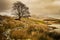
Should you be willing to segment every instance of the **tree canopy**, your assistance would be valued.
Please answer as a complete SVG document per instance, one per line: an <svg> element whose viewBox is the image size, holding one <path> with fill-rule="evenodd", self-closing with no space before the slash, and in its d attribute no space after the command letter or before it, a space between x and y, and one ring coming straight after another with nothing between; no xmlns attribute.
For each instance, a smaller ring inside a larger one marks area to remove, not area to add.
<svg viewBox="0 0 60 40"><path fill-rule="evenodd" d="M20 20L22 16L23 17L30 17L30 14L29 9L26 5L21 2L17 1L19 2L14 3L13 6L14 4L13 9L15 12L14 14L16 14Z"/></svg>

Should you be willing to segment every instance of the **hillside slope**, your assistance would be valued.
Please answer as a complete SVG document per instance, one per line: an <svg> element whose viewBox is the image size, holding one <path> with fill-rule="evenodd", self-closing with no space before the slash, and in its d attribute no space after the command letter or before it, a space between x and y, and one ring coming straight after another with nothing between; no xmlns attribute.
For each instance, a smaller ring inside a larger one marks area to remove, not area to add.
<svg viewBox="0 0 60 40"><path fill-rule="evenodd" d="M11 17L0 16L0 19L2 19L2 20L0 20L0 34L5 33L3 35L7 37L6 40L8 39L11 39L12 40L12 39L15 39L16 40L19 39L20 40L21 39L21 40L28 40L29 39L29 40L52 40L52 38L49 37L46 33L48 30L48 26L43 21L37 20L36 19L31 19L31 18L22 18L21 21L17 20L14 19L14 18L11 18ZM8 35L7 34L8 34ZM6 35L7 35L7 36ZM3 37L2 37L3 38ZM0 39L1 39L1 38Z"/></svg>

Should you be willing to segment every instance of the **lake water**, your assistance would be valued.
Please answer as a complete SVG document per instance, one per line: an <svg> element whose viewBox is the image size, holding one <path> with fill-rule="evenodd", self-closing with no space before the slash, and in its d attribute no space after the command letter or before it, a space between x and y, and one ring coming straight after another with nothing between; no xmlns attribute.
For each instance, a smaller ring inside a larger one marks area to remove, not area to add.
<svg viewBox="0 0 60 40"><path fill-rule="evenodd" d="M54 24L50 25L47 25L51 27L55 27L59 29L60 29L60 24Z"/></svg>
<svg viewBox="0 0 60 40"><path fill-rule="evenodd" d="M60 34L60 24L51 24L53 25L48 25L50 28L49 29L53 27L58 28L56 29L52 29L48 32L55 32L59 34Z"/></svg>

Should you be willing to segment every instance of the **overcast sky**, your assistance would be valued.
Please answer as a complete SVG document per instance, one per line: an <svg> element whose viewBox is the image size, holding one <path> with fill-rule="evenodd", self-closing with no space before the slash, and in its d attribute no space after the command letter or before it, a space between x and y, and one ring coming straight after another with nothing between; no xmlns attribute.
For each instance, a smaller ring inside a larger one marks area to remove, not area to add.
<svg viewBox="0 0 60 40"><path fill-rule="evenodd" d="M31 14L39 15L43 16L47 16L56 18L60 18L60 0L22 0L24 1L20 0L25 3L26 3L26 5L30 7Z"/></svg>
<svg viewBox="0 0 60 40"><path fill-rule="evenodd" d="M56 18L60 18L60 0L8 0L12 2L19 1L20 1L26 4L30 9L31 14L36 15L37 15L41 16L39 15L43 16L47 16Z"/></svg>

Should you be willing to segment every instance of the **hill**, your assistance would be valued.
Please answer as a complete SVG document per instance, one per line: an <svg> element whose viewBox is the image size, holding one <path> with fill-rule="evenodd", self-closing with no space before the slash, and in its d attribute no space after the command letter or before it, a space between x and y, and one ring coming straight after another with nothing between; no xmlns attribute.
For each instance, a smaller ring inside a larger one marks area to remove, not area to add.
<svg viewBox="0 0 60 40"><path fill-rule="evenodd" d="M48 30L48 26L46 25L44 21L36 20L37 19L25 18L21 18L21 22L20 20L15 20L14 18L6 16L0 16L0 34L3 34L6 38L6 40L10 39L9 40L15 39L16 40L18 39L21 40L19 39L24 40L53 40L53 38L51 38L46 34ZM2 40L1 37L0 39ZM3 36L2 38L4 38Z"/></svg>

